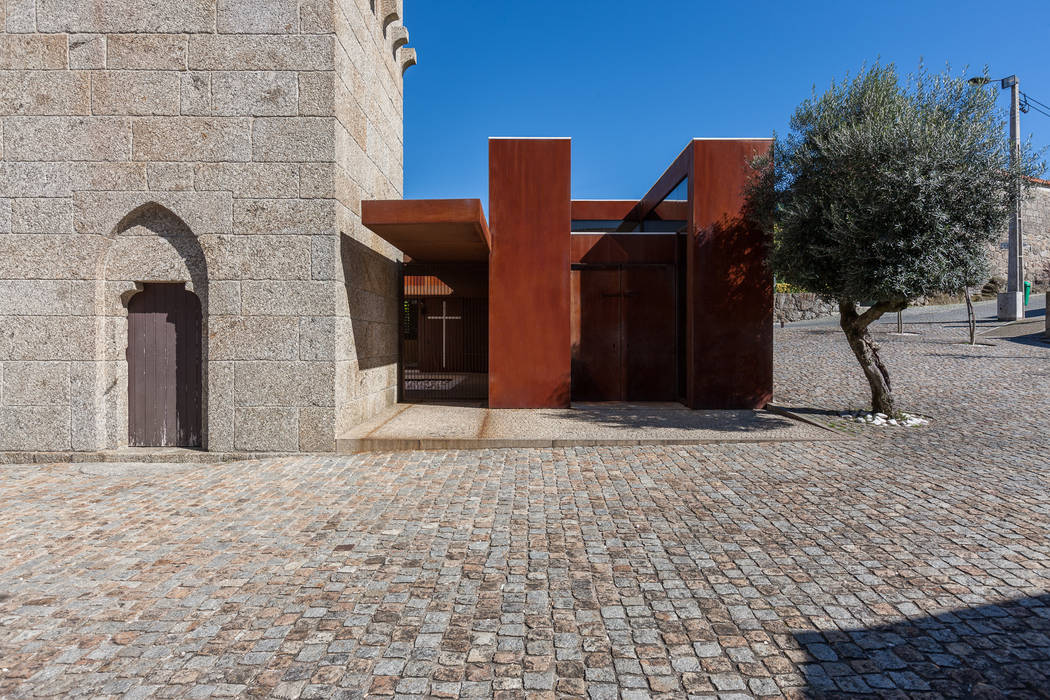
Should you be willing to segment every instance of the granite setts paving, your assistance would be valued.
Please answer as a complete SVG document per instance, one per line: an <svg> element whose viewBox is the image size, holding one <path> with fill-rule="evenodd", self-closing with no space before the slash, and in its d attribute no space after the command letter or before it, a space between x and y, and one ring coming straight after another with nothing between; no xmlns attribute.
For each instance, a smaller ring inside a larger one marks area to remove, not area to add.
<svg viewBox="0 0 1050 700"><path fill-rule="evenodd" d="M963 329L930 326L916 336L882 338L905 408L928 416L931 425L894 432L855 425L851 439L821 442L389 453L343 457L302 457L174 467L0 466L0 696L223 697L721 697L1046 697L1050 679L1050 349L1032 337L995 340L993 348L958 345ZM864 406L864 382L834 329L777 330L777 401L832 422L842 410Z"/></svg>

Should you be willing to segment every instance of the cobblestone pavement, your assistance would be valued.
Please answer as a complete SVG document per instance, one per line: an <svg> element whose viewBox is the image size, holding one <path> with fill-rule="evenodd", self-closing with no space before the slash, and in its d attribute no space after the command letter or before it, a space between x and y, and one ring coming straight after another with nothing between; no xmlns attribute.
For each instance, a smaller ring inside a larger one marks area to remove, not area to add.
<svg viewBox="0 0 1050 700"><path fill-rule="evenodd" d="M886 337L885 352L907 409L931 416L930 427L906 429L855 427L855 439L831 442L656 447L507 450L294 458L175 468L0 467L0 696L218 697L250 694L279 697L697 697L832 696L850 693L873 697L1046 697L1050 682L1050 410L1050 347L1025 338L974 348L953 344L964 332L923 327L921 336ZM820 417L864 404L864 382L835 331L790 328L777 332L777 400Z"/></svg>

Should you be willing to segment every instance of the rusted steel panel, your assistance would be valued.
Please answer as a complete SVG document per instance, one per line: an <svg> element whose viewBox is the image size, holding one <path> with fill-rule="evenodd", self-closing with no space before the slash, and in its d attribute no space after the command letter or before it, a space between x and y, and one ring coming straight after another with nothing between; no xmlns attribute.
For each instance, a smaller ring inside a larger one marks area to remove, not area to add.
<svg viewBox="0 0 1050 700"><path fill-rule="evenodd" d="M738 140L695 140L691 146L692 157L690 241L686 253L688 265L686 339L687 404L694 408L715 409L761 408L771 400L773 384L773 278L766 264L766 247L763 233L747 223L742 215L750 163L755 156L769 152L771 139L742 139Z"/></svg>
<svg viewBox="0 0 1050 700"><path fill-rule="evenodd" d="M675 263L675 234L573 234L570 243L570 258L573 264Z"/></svg>
<svg viewBox="0 0 1050 700"><path fill-rule="evenodd" d="M489 342L489 405L494 408L541 408L568 407L570 399L571 358L570 313L571 140L567 139L491 139L490 144L490 228L492 237Z"/></svg>
<svg viewBox="0 0 1050 700"><path fill-rule="evenodd" d="M599 401L673 401L676 397L676 329L675 274L673 264L643 264L578 269L573 271L577 297L574 301L574 334L572 391L574 400Z"/></svg>
<svg viewBox="0 0 1050 700"><path fill-rule="evenodd" d="M417 262L459 262L488 260L490 245L490 234L480 199L454 199L450 200L367 200L362 202L362 222L367 227Z"/></svg>
<svg viewBox="0 0 1050 700"><path fill-rule="evenodd" d="M574 349L572 371L572 399L584 401L618 401L624 399L623 322L623 302L621 286L621 271L617 269L574 270L579 282L579 341Z"/></svg>
<svg viewBox="0 0 1050 700"><path fill-rule="evenodd" d="M201 445L202 389L202 362L201 307L198 298L179 284L146 284L142 292L131 298L128 308L129 443L133 446L164 447L169 446L196 447Z"/></svg>
<svg viewBox="0 0 1050 700"><path fill-rule="evenodd" d="M625 219L641 210L641 203L633 200L572 200L572 220L620 220ZM686 202L668 201L663 201L649 214L654 218L668 220L688 220L688 208Z"/></svg>
<svg viewBox="0 0 1050 700"><path fill-rule="evenodd" d="M622 268L623 327L624 399L628 401L672 401L676 399L676 338L675 275L673 266L640 266Z"/></svg>

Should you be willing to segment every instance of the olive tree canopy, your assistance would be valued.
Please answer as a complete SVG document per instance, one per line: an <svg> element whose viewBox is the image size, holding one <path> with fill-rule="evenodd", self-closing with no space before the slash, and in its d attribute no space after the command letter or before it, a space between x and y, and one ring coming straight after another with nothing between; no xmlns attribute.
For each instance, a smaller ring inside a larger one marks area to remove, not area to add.
<svg viewBox="0 0 1050 700"><path fill-rule="evenodd" d="M1002 236L1013 199L1019 196L1027 176L1041 170L1027 145L1013 163L1003 115L996 107L998 87L978 87L951 73L931 74L923 69L901 82L893 65L875 65L800 104L792 118L789 136L778 139L752 194L757 212L765 215L767 228L774 233L771 260L778 279L839 302L843 330L871 385L873 409L891 414L895 409L889 376L867 327L884 313L902 310L914 299L939 292L954 293L987 279L987 247Z"/></svg>

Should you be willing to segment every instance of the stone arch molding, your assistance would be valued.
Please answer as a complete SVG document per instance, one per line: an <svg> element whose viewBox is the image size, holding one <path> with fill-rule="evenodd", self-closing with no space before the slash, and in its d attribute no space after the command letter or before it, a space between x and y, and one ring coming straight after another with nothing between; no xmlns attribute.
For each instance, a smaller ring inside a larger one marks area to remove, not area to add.
<svg viewBox="0 0 1050 700"><path fill-rule="evenodd" d="M124 448L128 443L128 388L126 351L127 347L128 303L133 296L142 290L145 283L155 282L182 283L200 299L202 311L202 337L208 339L209 309L209 284L208 259L195 233L182 217L166 205L150 200L135 206L117 221L105 235L106 241L97 264L96 279L96 372L95 405L97 413L94 423L100 449ZM209 447L209 418L213 412L208 390L209 382L208 343L206 339L202 348L203 368L203 439L205 447Z"/></svg>

